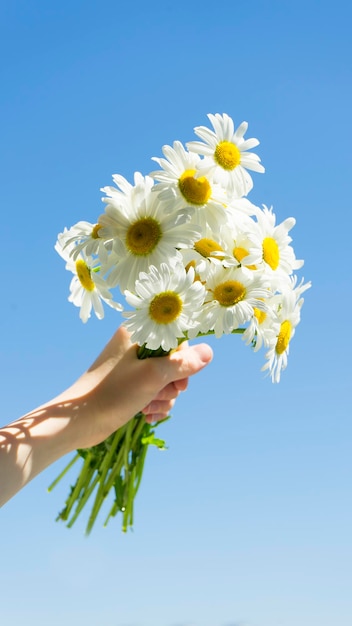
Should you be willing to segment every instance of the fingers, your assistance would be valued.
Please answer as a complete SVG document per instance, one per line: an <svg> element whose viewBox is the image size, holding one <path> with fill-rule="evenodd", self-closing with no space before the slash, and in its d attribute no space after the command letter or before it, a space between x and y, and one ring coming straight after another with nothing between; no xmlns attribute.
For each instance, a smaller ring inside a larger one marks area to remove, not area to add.
<svg viewBox="0 0 352 626"><path fill-rule="evenodd" d="M154 400L163 401L169 401L176 398L182 390L183 389L178 389L175 383L171 382L161 389L153 399L154 402Z"/></svg>
<svg viewBox="0 0 352 626"><path fill-rule="evenodd" d="M146 415L145 417L145 421L150 424L161 421L165 419L168 417L168 413L161 413L163 414L158 414Z"/></svg>
<svg viewBox="0 0 352 626"><path fill-rule="evenodd" d="M142 411L145 415L146 421L150 423L156 422L166 418L170 413L175 403L176 399L182 391L185 391L188 385L188 378L185 378L178 381L172 382L165 386L157 395Z"/></svg>
<svg viewBox="0 0 352 626"><path fill-rule="evenodd" d="M143 412L146 417L146 421L149 423L159 421L166 418L170 413L175 403L175 399L167 402L165 401L153 401L147 406Z"/></svg>
<svg viewBox="0 0 352 626"><path fill-rule="evenodd" d="M155 397L143 410L148 423L159 421L166 418L170 412L174 404L176 399L181 392L187 389L189 377L205 367L212 359L213 353L210 347L206 344L198 344L200 345L190 347L186 345L176 351L167 358L157 359L158 364L162 365L168 376L172 381L163 387Z"/></svg>
<svg viewBox="0 0 352 626"><path fill-rule="evenodd" d="M162 357L144 360L145 379L146 383L152 385L157 384L157 380L161 382L160 388L165 387L168 383L174 382L182 391L183 387L187 387L187 379L201 370L212 360L213 354L212 350L208 344L198 344L200 345L188 346L173 352L167 357ZM146 361L151 361L151 363L146 363Z"/></svg>
<svg viewBox="0 0 352 626"><path fill-rule="evenodd" d="M142 409L142 412L146 415L159 414L163 414L164 418L170 411L174 405L175 401L179 394L181 390L177 389L175 383L170 383L159 392L151 402Z"/></svg>
<svg viewBox="0 0 352 626"><path fill-rule="evenodd" d="M184 391L187 389L189 380L188 377L186 378L174 381L173 384L175 388L179 391Z"/></svg>
<svg viewBox="0 0 352 626"><path fill-rule="evenodd" d="M148 385L149 389L161 382L161 390L154 392L154 396L151 401L146 404L143 410L144 414L150 415L153 413L163 413L168 412L171 408L157 407L150 402L160 401L168 401L176 399L179 393L187 389L189 376L193 375L203 368L211 361L213 354L211 348L206 344L200 344L192 347L186 346L175 351L167 357L162 357L150 359L146 359L141 367L143 367L145 373L143 377L144 382Z"/></svg>

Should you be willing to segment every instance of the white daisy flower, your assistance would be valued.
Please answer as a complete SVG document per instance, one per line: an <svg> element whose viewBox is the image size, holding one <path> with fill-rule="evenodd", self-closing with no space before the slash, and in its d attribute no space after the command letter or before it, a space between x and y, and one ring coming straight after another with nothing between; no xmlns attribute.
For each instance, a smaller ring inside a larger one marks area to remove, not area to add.
<svg viewBox="0 0 352 626"><path fill-rule="evenodd" d="M217 242L213 237L213 233L208 227L202 234L204 235L195 241L192 248L188 248L181 251L184 265L187 271L189 267L194 267L196 279L205 282L210 271L211 271L211 263L217 264L221 263L225 255L223 244L221 243L221 239Z"/></svg>
<svg viewBox="0 0 352 626"><path fill-rule="evenodd" d="M254 313L254 307L266 311L264 300L270 293L258 278L240 268L225 268L221 266L216 266L209 275L206 285L207 292L203 309L201 321L201 331L206 332L213 329L217 338L224 334L228 334L250 320Z"/></svg>
<svg viewBox="0 0 352 626"><path fill-rule="evenodd" d="M131 205L138 205L142 203L148 193L152 188L154 184L154 180L149 176L144 176L138 172L134 172L134 184L129 183L123 176L116 174L112 177L116 187L110 186L106 186L100 189L107 195L101 199L107 206L111 205L118 208L120 211L124 212L127 218ZM119 234L118 229L116 232L116 224L110 223L110 229L108 224L107 226L107 230L103 229L102 234L109 235L112 237Z"/></svg>
<svg viewBox="0 0 352 626"><path fill-rule="evenodd" d="M290 283L282 293L272 298L279 324L278 331L273 339L270 343L268 352L266 354L267 361L261 371L269 370L273 382L279 382L281 373L287 366L290 343L295 334L295 330L300 320L300 313L304 300L301 296L307 289L311 287L311 282L304 284L303 279L298 286L296 286L297 276L291 277Z"/></svg>
<svg viewBox="0 0 352 626"><path fill-rule="evenodd" d="M106 264L108 259L108 251L111 250L111 239L109 242L101 236L102 227L98 224L93 224L86 221L80 221L74 225L69 229L65 231L65 247L69 246L71 251L70 253L73 259L77 258L83 249L87 256L91 256L95 255L99 256L100 263Z"/></svg>
<svg viewBox="0 0 352 626"><path fill-rule="evenodd" d="M197 318L204 299L205 289L199 281L194 281L194 272L192 267L187 273L181 264L172 269L167 264L162 263L159 269L153 266L150 269L149 273L141 273L135 284L135 293L125 290L125 296L129 305L136 309L132 311L127 311L123 314L128 320L125 325L132 334L132 341L153 350L160 348L166 351L176 348L180 339L184 338L186 333L197 326Z"/></svg>
<svg viewBox="0 0 352 626"><path fill-rule="evenodd" d="M181 261L180 249L191 246L199 236L199 228L190 223L191 213L189 209L185 209L178 212L165 213L163 202L152 191L154 181L149 177L137 179L136 186L127 188L127 193L118 193L108 199L105 214L100 216L98 222L102 227L102 234L113 239L112 253L109 258L109 267L111 271L108 277L109 286L119 285L121 291L128 289L133 291L135 282L139 276L140 272L147 272L151 265L159 266L164 260L172 266Z"/></svg>
<svg viewBox="0 0 352 626"><path fill-rule="evenodd" d="M80 308L80 318L85 323L90 318L92 309L99 320L104 317L103 302L118 311L122 311L122 305L113 301L113 298L103 278L100 273L99 260L87 256L83 249L78 258L74 259L70 253L70 248L66 244L68 230L63 231L59 236L54 248L58 253L66 262L66 269L70 271L74 274L70 284L70 295L68 300L76 306Z"/></svg>
<svg viewBox="0 0 352 626"><path fill-rule="evenodd" d="M221 115L217 113L216 115L208 114L208 118L212 124L214 131L202 126L197 127L193 130L203 141L187 142L187 147L190 151L204 156L204 160L199 170L206 176L214 176L215 181L220 183L227 191L230 197L234 195L238 197L247 195L254 185L248 169L261 173L265 171L264 167L260 164L260 159L256 154L247 151L259 145L259 141L254 138L245 140L244 135L248 127L247 122L242 122L236 131L232 119L226 114Z"/></svg>
<svg viewBox="0 0 352 626"><path fill-rule="evenodd" d="M270 306L270 298L263 301L267 307L265 311L256 307L253 308L253 315L242 337L246 344L247 345L252 344L253 349L255 352L261 349L263 346L268 347L273 342L279 331L280 324L274 310Z"/></svg>
<svg viewBox="0 0 352 626"><path fill-rule="evenodd" d="M278 225L276 225L276 217L272 210L263 205L263 210L257 212L257 222L250 236L255 245L262 247L262 260L265 270L269 277L272 283L272 289L279 287L282 282L285 284L289 282L289 278L293 271L299 269L303 266L303 260L297 260L293 249L290 244L293 239L287 234L295 224L295 218L288 218Z"/></svg>
<svg viewBox="0 0 352 626"><path fill-rule="evenodd" d="M263 265L262 260L262 244L258 243L258 239L254 240L251 235L256 228L256 223L251 217L247 217L242 216L242 220L238 224L235 220L231 223L229 222L228 227L223 230L223 238L224 246L223 265L226 267L236 267L240 266L252 271L260 271Z"/></svg>
<svg viewBox="0 0 352 626"><path fill-rule="evenodd" d="M150 173L159 182L154 188L154 192L158 192L159 198L166 201L173 211L188 206L194 209L193 221L200 225L203 230L207 225L216 233L218 225L226 220L226 196L219 185L213 184L212 179L198 174L201 163L199 155L187 152L181 142L175 140L173 147L166 145L162 148L165 158L152 157L163 169Z"/></svg>

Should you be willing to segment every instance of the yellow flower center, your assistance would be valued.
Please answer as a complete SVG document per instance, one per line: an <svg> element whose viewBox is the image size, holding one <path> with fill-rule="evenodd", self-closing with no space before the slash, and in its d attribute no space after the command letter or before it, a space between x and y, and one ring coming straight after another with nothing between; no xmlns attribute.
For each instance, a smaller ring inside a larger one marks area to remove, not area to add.
<svg viewBox="0 0 352 626"><path fill-rule="evenodd" d="M235 247L233 250L233 256L240 262L241 262L243 258L249 254L248 250L242 247Z"/></svg>
<svg viewBox="0 0 352 626"><path fill-rule="evenodd" d="M160 225L156 220L150 217L145 217L139 219L128 227L126 238L126 243L127 247L132 254L139 256L145 256L150 254L154 250L161 238L162 232Z"/></svg>
<svg viewBox="0 0 352 626"><path fill-rule="evenodd" d="M233 255L236 260L240 263L241 263L244 258L249 255L249 251L242 247L235 247L233 250ZM249 269L253 270L257 269L255 265L247 265L246 267Z"/></svg>
<svg viewBox="0 0 352 626"><path fill-rule="evenodd" d="M270 237L266 237L268 238L264 238L262 246L263 252L263 260L274 270L278 269L280 258L279 247L275 239Z"/></svg>
<svg viewBox="0 0 352 626"><path fill-rule="evenodd" d="M181 298L177 293L171 291L167 291L159 294L154 297L149 306L149 312L151 319L159 324L168 324L176 320L182 311L183 306Z"/></svg>
<svg viewBox="0 0 352 626"><path fill-rule="evenodd" d="M181 193L188 203L190 204L199 206L207 203L211 195L211 187L209 181L204 177L195 178L196 170L190 168L189 170L185 170L178 180L178 185Z"/></svg>
<svg viewBox="0 0 352 626"><path fill-rule="evenodd" d="M241 158L241 153L238 147L234 143L224 140L219 143L216 147L214 155L215 160L223 169L232 171L234 169L240 164Z"/></svg>
<svg viewBox="0 0 352 626"><path fill-rule="evenodd" d="M94 239L98 239L99 237L99 230L101 229L101 225L99 224L95 224L92 231L91 236Z"/></svg>
<svg viewBox="0 0 352 626"><path fill-rule="evenodd" d="M266 318L267 316L266 312L256 307L254 307L254 315L256 319L257 319L259 324L262 324Z"/></svg>
<svg viewBox="0 0 352 626"><path fill-rule="evenodd" d="M223 251L223 248L215 241L209 238L203 238L194 243L194 249L204 257L209 257L214 252L219 251ZM219 258L221 257L216 257Z"/></svg>
<svg viewBox="0 0 352 626"><path fill-rule="evenodd" d="M292 331L292 326L290 320L285 320L281 325L275 349L277 354L280 355L287 349L291 337Z"/></svg>
<svg viewBox="0 0 352 626"><path fill-rule="evenodd" d="M194 270L196 267L196 262L193 260L186 264L185 269L187 273L191 266ZM194 278L194 282L197 281L198 281L202 282L199 274L195 273Z"/></svg>
<svg viewBox="0 0 352 626"><path fill-rule="evenodd" d="M85 262L81 259L76 261L76 272L79 280L83 288L88 291L93 291L95 288L95 284L91 277L91 272L89 268Z"/></svg>
<svg viewBox="0 0 352 626"><path fill-rule="evenodd" d="M186 263L185 269L187 273L188 271L192 266L193 270L194 268L195 270L196 264L195 260L191 260L187 265Z"/></svg>
<svg viewBox="0 0 352 626"><path fill-rule="evenodd" d="M213 293L214 297L219 303L221 305L226 307L235 305L236 304L245 298L246 293L246 289L243 284L238 281L232 280L228 280L216 286Z"/></svg>

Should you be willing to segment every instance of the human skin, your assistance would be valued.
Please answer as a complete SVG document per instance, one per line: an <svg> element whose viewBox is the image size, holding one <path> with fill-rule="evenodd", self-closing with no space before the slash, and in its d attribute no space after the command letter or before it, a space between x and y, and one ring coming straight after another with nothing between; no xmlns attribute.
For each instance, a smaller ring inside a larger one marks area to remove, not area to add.
<svg viewBox="0 0 352 626"><path fill-rule="evenodd" d="M183 344L169 356L142 360L137 358L137 346L132 344L127 330L121 326L89 369L70 387L53 399L0 429L0 507L39 473L62 456L78 448L86 448L98 444L141 411L146 415L146 421L153 422L165 418L172 408L179 393L187 388L189 377L203 369L212 360L212 349L206 344L191 346Z"/></svg>

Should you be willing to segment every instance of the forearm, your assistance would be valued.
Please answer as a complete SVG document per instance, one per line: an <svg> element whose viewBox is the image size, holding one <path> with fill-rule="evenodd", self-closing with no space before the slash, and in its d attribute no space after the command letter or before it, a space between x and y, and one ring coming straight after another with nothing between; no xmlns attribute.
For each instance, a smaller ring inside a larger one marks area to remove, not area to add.
<svg viewBox="0 0 352 626"><path fill-rule="evenodd" d="M62 456L75 449L78 444L78 434L77 421L81 417L82 409L81 403L67 402L60 403L55 401L42 406L13 422L0 430L0 507L33 478Z"/></svg>

